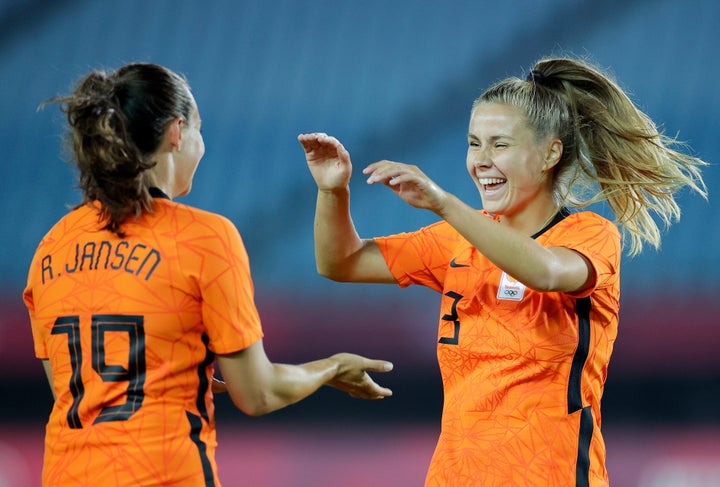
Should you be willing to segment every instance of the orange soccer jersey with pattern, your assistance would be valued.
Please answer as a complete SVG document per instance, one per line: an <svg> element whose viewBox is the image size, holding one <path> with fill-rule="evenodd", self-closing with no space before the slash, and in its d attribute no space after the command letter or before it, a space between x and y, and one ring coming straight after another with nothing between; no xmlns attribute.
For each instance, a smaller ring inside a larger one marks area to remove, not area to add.
<svg viewBox="0 0 720 487"><path fill-rule="evenodd" d="M248 257L239 233L228 219L156 196L152 212L124 225L125 238L101 229L96 208L86 204L63 217L41 241L31 265L24 299L29 310L37 358L48 359L52 369L52 385L56 398L46 427L43 486L219 486L214 456L216 440L211 386L214 356L242 350L263 337L254 299Z"/></svg>
<svg viewBox="0 0 720 487"><path fill-rule="evenodd" d="M617 331L619 304L619 271L621 251L619 231L611 222L591 212L569 213L565 210L533 238L545 246L564 246L579 252L589 260L597 276L593 287L580 294L533 291L504 273L445 222L439 222L415 232L375 239L400 286L423 285L442 293L437 352L444 390L444 401L441 433L426 477L426 486L607 486L604 443L600 431L600 403L609 361Z"/></svg>

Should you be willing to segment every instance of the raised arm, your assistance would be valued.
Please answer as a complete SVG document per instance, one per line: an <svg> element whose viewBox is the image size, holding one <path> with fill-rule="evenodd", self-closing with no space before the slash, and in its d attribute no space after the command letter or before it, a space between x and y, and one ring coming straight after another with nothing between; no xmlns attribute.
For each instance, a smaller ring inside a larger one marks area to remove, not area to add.
<svg viewBox="0 0 720 487"><path fill-rule="evenodd" d="M592 266L581 254L564 247L545 247L530 237L515 229L485 217L453 195L445 191L432 181L416 166L390 161L379 161L368 166L363 172L368 176L368 184L384 184L411 206L432 211L445 220L492 262L507 273L535 290L571 292L578 291L590 285L594 279Z"/></svg>
<svg viewBox="0 0 720 487"><path fill-rule="evenodd" d="M438 213L455 228L490 260L503 270L529 287L539 291L577 292L591 285L595 278L593 268L589 261L579 253L565 247L545 247L533 239L510 227L498 223L479 214L452 194Z"/></svg>
<svg viewBox="0 0 720 487"><path fill-rule="evenodd" d="M265 354L262 339L244 350L229 355L219 355L217 359L229 394L237 407L248 415L259 416L282 408L299 401L310 395L323 385L330 385L348 393L352 396L365 399L380 399L392 395L392 391L376 384L366 371L385 372L392 370L392 363L381 360L372 360L358 355L343 353L319 360L298 365L272 363Z"/></svg>
<svg viewBox="0 0 720 487"><path fill-rule="evenodd" d="M350 198L349 183L352 171L352 166L349 153L337 139L322 133L300 134L298 138L304 150L308 167L318 187L314 228L316 266L319 273L324 276L337 281L391 283L396 282L376 244L370 239L361 239L356 230L350 214Z"/></svg>

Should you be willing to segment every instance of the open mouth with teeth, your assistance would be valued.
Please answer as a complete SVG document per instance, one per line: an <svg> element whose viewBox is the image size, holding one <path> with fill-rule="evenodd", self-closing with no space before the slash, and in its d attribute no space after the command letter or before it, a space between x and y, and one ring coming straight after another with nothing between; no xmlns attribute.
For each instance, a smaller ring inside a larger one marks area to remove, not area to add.
<svg viewBox="0 0 720 487"><path fill-rule="evenodd" d="M491 191L497 189L506 183L506 179L498 178L479 178L478 181L482 186L484 190Z"/></svg>

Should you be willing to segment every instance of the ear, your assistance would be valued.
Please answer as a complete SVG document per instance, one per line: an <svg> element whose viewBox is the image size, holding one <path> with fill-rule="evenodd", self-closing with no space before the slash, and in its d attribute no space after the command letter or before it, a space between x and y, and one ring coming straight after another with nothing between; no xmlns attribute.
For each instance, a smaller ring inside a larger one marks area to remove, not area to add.
<svg viewBox="0 0 720 487"><path fill-rule="evenodd" d="M166 139L172 148L179 151L181 147L182 133L182 126L185 122L180 118L176 118L171 121L167 125L165 133Z"/></svg>
<svg viewBox="0 0 720 487"><path fill-rule="evenodd" d="M545 155L545 160L543 166L543 170L546 171L554 167L560 161L563 151L563 145L561 140L557 139L553 139L549 141Z"/></svg>

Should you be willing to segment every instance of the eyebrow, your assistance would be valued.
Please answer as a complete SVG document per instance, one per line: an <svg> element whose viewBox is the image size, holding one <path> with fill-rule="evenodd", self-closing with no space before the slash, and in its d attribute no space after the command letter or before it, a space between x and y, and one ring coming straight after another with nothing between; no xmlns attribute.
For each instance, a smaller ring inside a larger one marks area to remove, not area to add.
<svg viewBox="0 0 720 487"><path fill-rule="evenodd" d="M514 140L514 138L510 135L505 134L502 134L498 135L494 135L489 137L489 142L494 142L502 138ZM477 136L471 133L468 133L468 137L469 139L480 140Z"/></svg>

